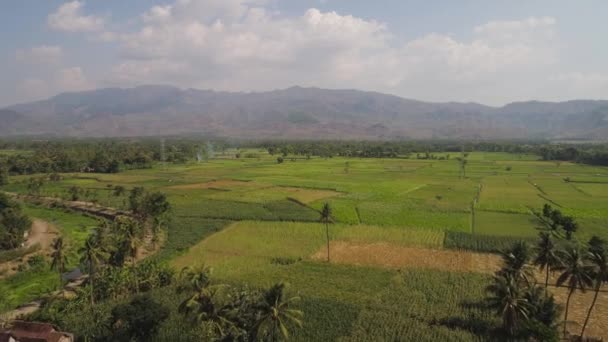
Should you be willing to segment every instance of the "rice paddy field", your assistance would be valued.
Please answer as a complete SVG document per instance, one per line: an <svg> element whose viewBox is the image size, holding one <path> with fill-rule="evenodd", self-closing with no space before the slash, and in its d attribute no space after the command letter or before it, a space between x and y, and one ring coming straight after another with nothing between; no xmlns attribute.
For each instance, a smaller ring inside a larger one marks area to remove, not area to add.
<svg viewBox="0 0 608 342"><path fill-rule="evenodd" d="M177 268L204 264L213 267L213 278L219 282L263 287L279 281L291 283L290 291L301 296L306 328L293 333L295 341L389 341L408 340L431 341L464 341L495 340L487 328L496 323L497 317L473 305L482 299L491 274L499 265L499 258L494 253L519 240L535 241L540 228L532 213L547 203L575 217L580 226L575 239L586 240L594 234L608 239L608 168L540 161L534 155L470 152L464 179L456 160L320 158L291 160L288 156L282 164L263 151L251 150L255 158L234 158L230 151L207 162L172 165L158 165L151 169L126 171L118 174L64 174L61 181L45 183L40 194L55 197L67 197L69 187L76 186L86 189L97 203L121 208L126 205L126 195L114 196L112 188L120 184L128 189L137 186L166 193L172 205L173 217L163 249L157 256ZM319 211L325 202L331 205L333 222L329 225L330 259L327 263L325 226L319 223ZM590 332L600 335L608 328L601 321L608 311L600 308L591 322ZM12 177L5 191L27 192L27 176ZM479 329L467 328L473 320Z"/></svg>

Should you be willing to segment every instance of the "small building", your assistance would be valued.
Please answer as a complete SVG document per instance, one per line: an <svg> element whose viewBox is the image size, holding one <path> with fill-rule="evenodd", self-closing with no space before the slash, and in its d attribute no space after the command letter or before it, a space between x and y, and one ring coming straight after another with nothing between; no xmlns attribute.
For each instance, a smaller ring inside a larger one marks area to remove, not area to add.
<svg viewBox="0 0 608 342"><path fill-rule="evenodd" d="M74 338L73 334L57 331L53 325L46 323L41 323L16 320L11 323L5 328L0 331L0 342L73 342Z"/></svg>

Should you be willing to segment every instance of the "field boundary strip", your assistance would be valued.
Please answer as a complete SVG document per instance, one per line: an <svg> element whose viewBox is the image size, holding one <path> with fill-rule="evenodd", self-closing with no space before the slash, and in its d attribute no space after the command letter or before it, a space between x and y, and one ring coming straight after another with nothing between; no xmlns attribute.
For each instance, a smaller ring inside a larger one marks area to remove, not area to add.
<svg viewBox="0 0 608 342"><path fill-rule="evenodd" d="M299 188L309 190L332 191L343 194L348 194L348 192L338 190L335 188L331 188L317 187L302 185L288 185L281 184L277 185L270 186L272 187L293 188Z"/></svg>
<svg viewBox="0 0 608 342"><path fill-rule="evenodd" d="M568 182L571 187L576 191L586 196L591 197L595 197L592 194L588 193L585 191L579 188L575 185L570 182Z"/></svg>
<svg viewBox="0 0 608 342"><path fill-rule="evenodd" d="M563 206L551 199L549 197L542 194L537 194L539 197L553 204L558 207L563 208Z"/></svg>

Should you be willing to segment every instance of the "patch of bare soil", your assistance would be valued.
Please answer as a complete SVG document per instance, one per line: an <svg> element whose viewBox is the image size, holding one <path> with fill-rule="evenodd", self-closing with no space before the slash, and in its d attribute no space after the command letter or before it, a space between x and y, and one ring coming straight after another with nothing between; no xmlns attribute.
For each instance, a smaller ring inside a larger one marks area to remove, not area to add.
<svg viewBox="0 0 608 342"><path fill-rule="evenodd" d="M608 339L608 286L603 286L599 294L588 324L585 334L584 336ZM573 335L579 335L591 304L593 300L594 291L590 289L583 293L578 291L573 294L570 301L570 308L568 314L567 330ZM549 291L553 293L557 302L562 305L564 309L568 293L568 288L564 287L555 287L555 282L557 274L551 275ZM539 275L536 277L539 281L544 280L544 275ZM562 312L562 321L564 317L565 312Z"/></svg>
<svg viewBox="0 0 608 342"><path fill-rule="evenodd" d="M183 190L194 189L208 189L212 188L223 189L237 187L259 187L260 185L259 183L233 180L214 180L210 182L190 184L178 185L167 187L170 189L179 189Z"/></svg>
<svg viewBox="0 0 608 342"><path fill-rule="evenodd" d="M38 244L40 245L42 250L48 249L52 244L53 240L57 237L58 233L58 229L53 225L45 221L38 219L34 219L32 222L32 226L29 233L27 241L25 243L25 247L29 247Z"/></svg>
<svg viewBox="0 0 608 342"><path fill-rule="evenodd" d="M496 255L470 252L398 246L387 243L360 244L342 241L331 241L330 246L330 259L333 263L384 267L397 269L404 268L423 268L449 271L493 273L500 267L501 261L500 257ZM325 246L311 257L316 260L326 260L327 253Z"/></svg>
<svg viewBox="0 0 608 342"><path fill-rule="evenodd" d="M37 245L41 246L37 251L26 255L16 260L9 261L0 264L0 279L10 276L15 274L19 265L26 263L33 255L40 254L44 255L49 253L51 249L53 240L58 236L58 229L53 225L45 221L37 219L34 219L27 239L24 244L24 248L28 248Z"/></svg>

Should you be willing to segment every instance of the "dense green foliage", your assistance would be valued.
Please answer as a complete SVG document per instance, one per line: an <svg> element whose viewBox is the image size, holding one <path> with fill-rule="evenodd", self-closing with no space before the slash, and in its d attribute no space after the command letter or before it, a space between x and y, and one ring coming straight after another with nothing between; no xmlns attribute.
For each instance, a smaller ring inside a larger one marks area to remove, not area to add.
<svg viewBox="0 0 608 342"><path fill-rule="evenodd" d="M24 233L30 228L31 222L29 218L21 211L21 207L15 202L11 200L4 194L0 192L0 251L14 249L20 247L24 237Z"/></svg>

